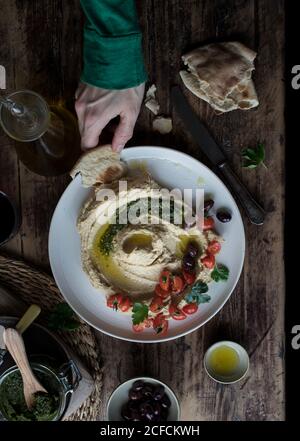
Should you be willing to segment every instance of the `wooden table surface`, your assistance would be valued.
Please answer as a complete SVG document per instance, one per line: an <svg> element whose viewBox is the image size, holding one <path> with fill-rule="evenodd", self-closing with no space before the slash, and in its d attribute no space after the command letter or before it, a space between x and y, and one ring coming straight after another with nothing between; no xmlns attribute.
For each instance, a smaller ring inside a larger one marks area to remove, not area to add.
<svg viewBox="0 0 300 441"><path fill-rule="evenodd" d="M99 344L102 349L104 368L103 406L99 419L105 419L105 405L111 391L119 382L140 374L153 376L167 382L176 392L180 398L183 420L283 420L285 416L284 369L284 270L283 247L284 185L284 152L285 138L284 115L284 0L139 0L138 7L144 36L145 56L150 78L158 86L158 96L163 112L173 116L174 130L170 136L158 136L151 132L152 115L144 108L139 119L135 137L129 145L148 144L169 146L184 151L205 162L197 146L186 132L171 107L169 93L171 85L179 82L180 56L187 50L207 41L237 39L258 52L254 77L260 103L257 109L245 112L237 111L218 116L204 103L186 91L190 103L226 151L236 172L269 213L263 227L252 226L244 216L247 244L244 271L235 291L220 313L202 328L183 338L162 344L145 345L122 342L99 333ZM23 88L32 89L55 101L62 98L72 107L75 88L80 74L83 18L78 0L0 0L0 64L6 67L8 91ZM24 218L20 232L4 249L50 271L47 246L48 232L52 214L58 200L69 181L68 176L46 178L33 174L19 162L14 149L14 143L0 131L0 190L7 192L20 206ZM209 345L220 339L231 339L239 342L247 348L251 357L251 368L247 380L232 386L223 386L214 383L206 376L203 367L203 354ZM247 170L241 168L240 152L242 148L256 145L259 140L265 142L267 169Z"/></svg>

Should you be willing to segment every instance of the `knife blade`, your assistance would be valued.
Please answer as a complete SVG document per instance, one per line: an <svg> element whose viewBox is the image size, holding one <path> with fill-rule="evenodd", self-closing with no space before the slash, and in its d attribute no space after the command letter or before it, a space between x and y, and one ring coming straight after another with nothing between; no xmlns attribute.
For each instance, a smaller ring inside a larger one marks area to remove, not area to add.
<svg viewBox="0 0 300 441"><path fill-rule="evenodd" d="M228 163L227 158L224 153L206 128L199 119L182 92L179 86L174 86L171 91L171 98L177 112L186 127L198 144L200 148L212 164L214 166L218 168L231 188L237 198L240 202L251 222L257 225L262 225L265 217L265 211L254 199L244 185L231 169Z"/></svg>
<svg viewBox="0 0 300 441"><path fill-rule="evenodd" d="M25 313L19 321L16 326L16 328L21 335L33 322L38 316L40 314L41 310L40 306L35 305L31 305L26 311ZM3 362L5 356L7 352L3 337L5 329L1 324L0 326L0 367Z"/></svg>

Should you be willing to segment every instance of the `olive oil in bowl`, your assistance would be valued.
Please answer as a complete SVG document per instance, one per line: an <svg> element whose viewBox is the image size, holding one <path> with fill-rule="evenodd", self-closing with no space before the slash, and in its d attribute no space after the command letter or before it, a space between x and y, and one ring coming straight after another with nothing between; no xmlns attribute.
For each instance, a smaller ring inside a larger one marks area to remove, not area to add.
<svg viewBox="0 0 300 441"><path fill-rule="evenodd" d="M204 357L204 363L205 369L209 376L216 381L221 383L228 384L236 382L242 379L247 373L249 366L249 358L247 353L243 347L236 343L229 341L224 341L215 344L209 348Z"/></svg>

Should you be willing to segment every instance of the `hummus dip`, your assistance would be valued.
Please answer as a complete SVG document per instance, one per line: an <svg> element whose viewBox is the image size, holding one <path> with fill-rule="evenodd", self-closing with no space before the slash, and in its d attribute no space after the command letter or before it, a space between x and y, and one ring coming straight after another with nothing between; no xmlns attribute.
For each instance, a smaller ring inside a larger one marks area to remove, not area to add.
<svg viewBox="0 0 300 441"><path fill-rule="evenodd" d="M184 211L190 209L184 202L171 200L169 213L169 217L164 215L162 199L158 192L161 188L145 171L126 176L126 189L120 188L118 181L96 187L92 196L83 207L78 220L78 229L81 239L82 264L93 286L103 291L108 295L118 292L129 295L134 301L148 300L152 298L161 273L166 269L174 273L181 270L182 260L187 244L192 241L196 243L200 251L199 257L205 253L208 243L215 238L219 238L212 230L203 232L195 225L187 226L182 215ZM197 269L196 279L207 283L211 281L210 270L200 265ZM117 198L108 198L103 196L104 191L113 191ZM133 214L140 214L139 221L130 222ZM161 207L157 210L153 209L153 200L156 207Z"/></svg>

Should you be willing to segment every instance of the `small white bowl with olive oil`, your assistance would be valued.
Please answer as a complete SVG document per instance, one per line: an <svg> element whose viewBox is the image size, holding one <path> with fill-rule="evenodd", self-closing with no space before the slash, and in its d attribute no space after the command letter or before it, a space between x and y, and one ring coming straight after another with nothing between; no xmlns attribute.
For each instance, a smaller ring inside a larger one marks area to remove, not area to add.
<svg viewBox="0 0 300 441"><path fill-rule="evenodd" d="M224 384L232 384L237 382L244 378L248 372L249 368L249 357L245 349L240 345L231 341L221 341L214 344L206 351L204 358L204 366L207 373L214 381Z"/></svg>

